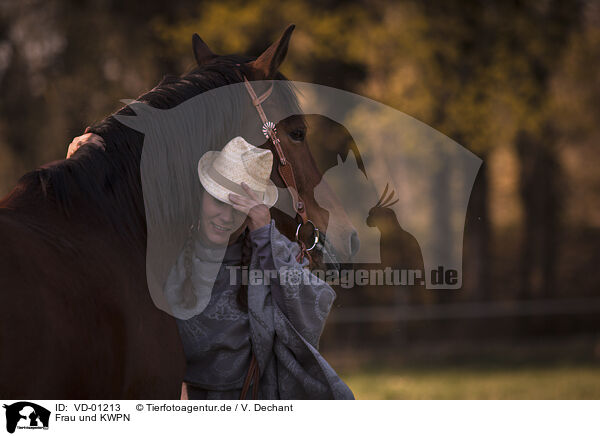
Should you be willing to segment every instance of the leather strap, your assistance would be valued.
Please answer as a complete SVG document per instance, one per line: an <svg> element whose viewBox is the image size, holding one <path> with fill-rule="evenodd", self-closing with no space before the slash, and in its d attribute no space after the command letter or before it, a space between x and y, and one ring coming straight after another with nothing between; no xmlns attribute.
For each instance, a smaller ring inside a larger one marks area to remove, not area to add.
<svg viewBox="0 0 600 436"><path fill-rule="evenodd" d="M252 357L248 372L245 379L244 384L241 391L240 400L245 400L251 383L253 384L252 399L254 400L258 399L258 389L260 374L258 363L255 356L252 351Z"/></svg>
<svg viewBox="0 0 600 436"><path fill-rule="evenodd" d="M292 166L289 164L284 165L278 165L278 171L290 193L292 198L294 209L301 217L303 222L306 223L308 220L304 203L299 195Z"/></svg>
<svg viewBox="0 0 600 436"><path fill-rule="evenodd" d="M304 225L309 221L304 202L299 194L292 167L288 162L285 156L276 132L275 124L268 120L261 104L271 95L273 88L273 84L271 84L268 90L260 96L257 96L251 85L245 76L243 76L245 86L247 90L263 124L263 132L267 138L271 140L279 159L278 172L282 179L292 198L294 209L301 219ZM297 257L298 262L306 256L312 264L312 259L304 243L298 241L300 247L300 251Z"/></svg>

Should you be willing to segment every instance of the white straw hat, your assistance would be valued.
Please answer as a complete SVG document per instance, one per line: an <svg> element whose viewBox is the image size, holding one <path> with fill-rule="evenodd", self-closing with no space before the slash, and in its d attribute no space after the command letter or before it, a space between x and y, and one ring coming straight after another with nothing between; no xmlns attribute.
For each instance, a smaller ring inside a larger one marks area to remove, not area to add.
<svg viewBox="0 0 600 436"><path fill-rule="evenodd" d="M229 194L233 193L247 197L246 193L241 186L242 181L246 183L263 203L269 207L273 206L277 200L278 190L270 179L273 162L273 155L270 150L262 149L249 144L244 138L238 136L229 141L221 151L209 151L202 156L198 163L198 173L200 181L206 191L214 197L230 205Z"/></svg>

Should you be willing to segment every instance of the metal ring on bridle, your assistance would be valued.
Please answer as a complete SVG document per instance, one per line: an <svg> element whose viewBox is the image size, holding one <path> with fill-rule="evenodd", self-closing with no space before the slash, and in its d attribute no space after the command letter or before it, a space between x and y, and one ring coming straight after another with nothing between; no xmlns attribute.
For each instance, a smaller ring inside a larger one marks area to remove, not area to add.
<svg viewBox="0 0 600 436"><path fill-rule="evenodd" d="M309 248L306 249L306 251L310 251L313 250L319 241L320 235L318 228L316 227L312 221L308 220L306 221L308 222L298 224L298 225L295 236L297 242L301 242L299 240L299 233L302 226L309 223L312 225L313 229L313 234L314 238L313 245Z"/></svg>

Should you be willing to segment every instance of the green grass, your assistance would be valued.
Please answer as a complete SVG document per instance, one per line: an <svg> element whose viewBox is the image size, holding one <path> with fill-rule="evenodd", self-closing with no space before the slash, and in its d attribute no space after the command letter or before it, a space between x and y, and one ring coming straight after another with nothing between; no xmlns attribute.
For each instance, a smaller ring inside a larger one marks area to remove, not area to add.
<svg viewBox="0 0 600 436"><path fill-rule="evenodd" d="M546 367L533 366L497 367L480 367L450 366L430 368L402 368L395 370L387 368L366 368L338 373L353 391L357 399L600 399L600 366L591 364L573 364L575 365Z"/></svg>

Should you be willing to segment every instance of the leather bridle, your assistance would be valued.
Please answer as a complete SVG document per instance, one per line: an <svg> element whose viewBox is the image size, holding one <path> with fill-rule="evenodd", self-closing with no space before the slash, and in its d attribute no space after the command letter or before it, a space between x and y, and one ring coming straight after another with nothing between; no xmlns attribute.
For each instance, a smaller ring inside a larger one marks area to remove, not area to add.
<svg viewBox="0 0 600 436"><path fill-rule="evenodd" d="M305 203L302 199L298 191L293 169L291 164L286 158L277 135L275 123L268 120L261 104L271 95L273 88L273 83L262 95L257 96L252 86L245 76L243 75L244 84L247 90L263 124L262 131L268 141L269 139L272 144L279 161L278 166L278 172L282 179L291 196L294 209L296 213L296 220L299 216L301 221L296 228L295 238L300 247L300 251L297 258L300 262L306 256L312 265L312 259L310 252L318 245L320 238L320 231L308 217ZM313 244L308 248L305 243L300 239L300 231L302 227L307 225L311 225L313 229Z"/></svg>
<svg viewBox="0 0 600 436"><path fill-rule="evenodd" d="M273 82L269 87L262 95L257 96L252 86L244 75L242 74L244 84L258 113L262 123L262 131L267 140L271 141L279 162L277 166L278 172L282 179L291 196L294 209L296 213L296 220L299 216L301 220L296 229L295 238L300 247L297 259L300 263L305 256L309 260L309 264L313 263L310 251L314 249L319 242L320 236L319 230L308 217L305 204L298 191L293 169L290 163L286 158L277 135L275 123L269 121L262 107L262 103L270 96L273 90ZM258 396L258 388L260 376L260 372L254 352L252 352L252 359L250 365L241 393L240 399L245 400L251 383L253 386L252 396L256 400ZM302 227L310 224L313 228L313 234L314 240L312 245L308 249L306 245L300 238L300 231Z"/></svg>

